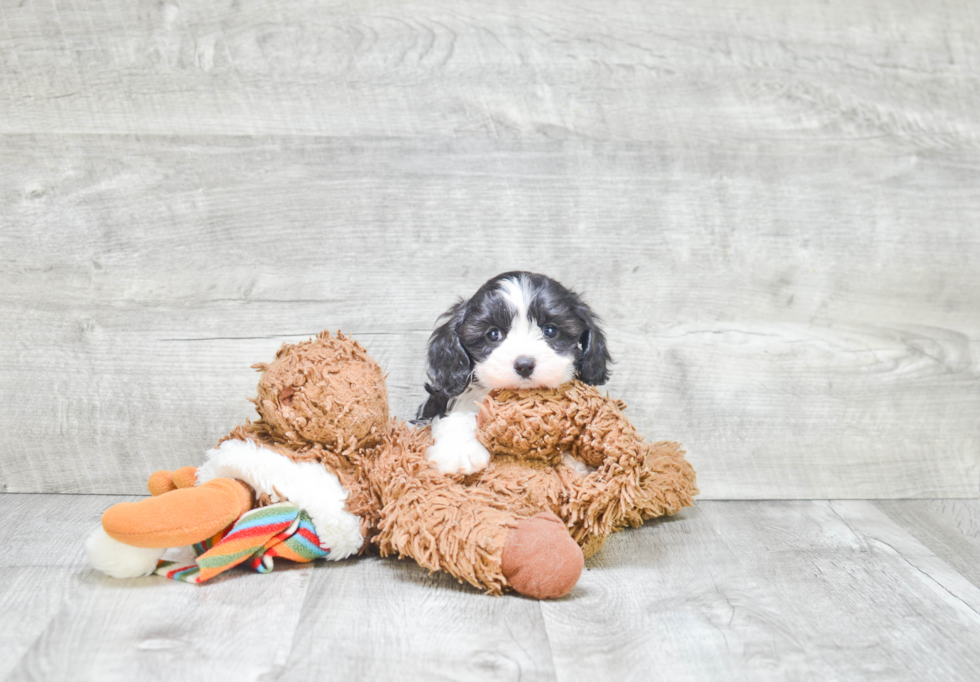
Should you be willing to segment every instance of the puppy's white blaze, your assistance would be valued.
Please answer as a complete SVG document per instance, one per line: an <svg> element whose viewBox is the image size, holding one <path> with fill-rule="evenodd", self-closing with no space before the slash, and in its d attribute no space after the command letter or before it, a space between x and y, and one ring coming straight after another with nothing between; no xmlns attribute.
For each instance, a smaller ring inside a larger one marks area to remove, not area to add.
<svg viewBox="0 0 980 682"><path fill-rule="evenodd" d="M532 326L537 327L530 324L529 303L524 286L525 282L524 278L516 279L504 279L498 291L516 308L509 335L516 333L530 334Z"/></svg>
<svg viewBox="0 0 980 682"><path fill-rule="evenodd" d="M480 384L491 389L547 387L556 387L569 380L575 375L573 358L557 354L546 341L539 326L529 317L529 301L522 281L515 279L502 280L499 291L516 309L510 328L503 342L482 362L475 367L475 375ZM532 357L536 366L530 377L524 378L517 373L513 365L520 356Z"/></svg>

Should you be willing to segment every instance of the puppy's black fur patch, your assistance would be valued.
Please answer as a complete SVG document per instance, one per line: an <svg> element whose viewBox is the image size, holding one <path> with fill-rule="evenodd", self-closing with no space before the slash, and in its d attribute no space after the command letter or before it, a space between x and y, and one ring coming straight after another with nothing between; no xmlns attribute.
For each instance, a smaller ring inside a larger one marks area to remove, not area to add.
<svg viewBox="0 0 980 682"><path fill-rule="evenodd" d="M505 337L513 322L516 311L511 301L500 293L501 281L508 279L516 280L523 289L528 305L528 318L540 327L553 324L557 331L554 337L544 339L556 354L573 358L577 378L588 384L600 385L608 381L612 362L599 319L577 294L550 278L540 274L514 271L500 274L487 282L468 300L460 300L439 318L440 323L431 336L428 345L428 383L424 386L429 396L418 412L418 419L426 421L451 411L453 399L464 392L474 381L474 368L491 355L499 343L490 331L496 329Z"/></svg>

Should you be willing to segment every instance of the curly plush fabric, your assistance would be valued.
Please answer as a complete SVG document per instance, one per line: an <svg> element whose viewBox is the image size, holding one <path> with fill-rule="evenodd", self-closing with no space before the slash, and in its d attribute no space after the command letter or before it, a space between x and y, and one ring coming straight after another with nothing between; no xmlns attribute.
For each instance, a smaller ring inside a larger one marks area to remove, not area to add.
<svg viewBox="0 0 980 682"><path fill-rule="evenodd" d="M372 447L383 438L382 430L388 418L388 403L386 387L381 369L359 344L340 335L334 340L325 332L308 342L282 346L271 364L260 363L252 366L263 373L258 385L258 396L254 400L272 439L289 446L302 446L313 441L334 449Z"/></svg>
<svg viewBox="0 0 980 682"><path fill-rule="evenodd" d="M238 427L231 436L240 439L251 438L297 461L318 461L337 476L348 493L346 509L361 518L362 535L381 555L412 559L432 571L442 570L491 594L501 594L508 585L501 568L501 557L509 530L517 524L518 516L508 510L506 502L496 499L491 490L469 487L441 473L426 460L425 451L432 442L430 430L391 420L384 441L374 448L347 450L341 453L313 444L293 450L267 440L268 434L259 423Z"/></svg>
<svg viewBox="0 0 980 682"><path fill-rule="evenodd" d="M639 525L646 519L672 514L692 504L697 491L694 471L677 443L664 441L652 444L644 441L623 413L625 404L602 395L596 388L573 380L555 389L504 390L485 399L478 417L477 439L489 450L525 462L524 466L509 464L496 453L482 484L493 486L498 495L510 496L518 502L533 499L531 505L549 509L565 520L573 536L588 556L599 550L608 534ZM562 462L566 455L597 469L584 476Z"/></svg>
<svg viewBox="0 0 980 682"><path fill-rule="evenodd" d="M498 595L509 586L501 562L508 536L519 521L547 511L559 516L587 557L599 550L610 533L691 504L696 491L694 472L676 442L646 443L622 413L625 404L602 396L596 389L574 380L558 388L499 392L486 399L478 419L478 438L494 455L487 469L469 476L442 474L426 460L425 451L432 443L431 431L388 418L382 371L359 344L341 335L322 334L307 343L282 347L273 363L256 366L263 372L256 404L261 420L238 427L227 438L251 439L295 461L317 461L336 475L347 492L346 509L359 517L366 544L385 556L409 557L430 570L442 570L489 593ZM567 463L568 456L595 469L586 475Z"/></svg>
<svg viewBox="0 0 980 682"><path fill-rule="evenodd" d="M609 534L690 504L696 491L693 471L676 443L646 443L622 414L623 404L603 396L595 389L574 380L554 390L504 391L487 397L476 422L478 439L493 455L486 469L473 475L444 475L425 456L433 441L431 430L389 419L383 372L357 342L323 333L306 343L282 346L272 363L255 365L262 373L255 402L260 419L237 427L207 454L203 466L155 473L147 484L154 496L135 503L121 502L103 513L101 531L87 546L92 564L116 576L146 574L157 552L133 554L131 545L154 548L201 542L247 512L248 520L193 568L165 566L164 573L199 581L240 561L253 561L261 570L273 556L299 556L278 534L289 530L266 524L278 549L268 546L269 537L257 538L251 520L279 514L283 504L305 510L311 534L294 539L312 542L308 559L329 547L329 560L340 559L370 547L382 554L410 558L432 571L442 570L493 595L512 589L532 598L559 598L575 587L584 559L601 548Z"/></svg>

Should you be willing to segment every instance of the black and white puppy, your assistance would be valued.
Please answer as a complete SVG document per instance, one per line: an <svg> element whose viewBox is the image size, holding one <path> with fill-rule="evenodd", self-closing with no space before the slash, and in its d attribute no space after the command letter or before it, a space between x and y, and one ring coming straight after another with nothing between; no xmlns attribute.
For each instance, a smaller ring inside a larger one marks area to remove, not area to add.
<svg viewBox="0 0 980 682"><path fill-rule="evenodd" d="M488 281L468 300L460 300L439 318L445 321L433 332L428 345L428 400L418 409L419 420L433 420L432 428L435 442L427 452L428 460L436 462L442 472L475 473L489 464L489 453L475 438L475 420L479 404L491 389L556 387L573 378L596 386L608 381L611 360L598 318L576 293L544 275L526 272L506 272Z"/></svg>

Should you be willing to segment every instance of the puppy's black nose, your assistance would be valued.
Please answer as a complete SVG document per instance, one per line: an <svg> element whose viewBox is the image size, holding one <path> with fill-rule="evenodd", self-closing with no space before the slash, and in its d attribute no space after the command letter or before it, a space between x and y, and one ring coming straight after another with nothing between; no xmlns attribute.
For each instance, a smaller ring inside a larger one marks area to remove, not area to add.
<svg viewBox="0 0 980 682"><path fill-rule="evenodd" d="M527 356L519 356L514 363L514 368L518 375L524 378L530 377L534 370L535 366L535 359Z"/></svg>

